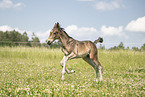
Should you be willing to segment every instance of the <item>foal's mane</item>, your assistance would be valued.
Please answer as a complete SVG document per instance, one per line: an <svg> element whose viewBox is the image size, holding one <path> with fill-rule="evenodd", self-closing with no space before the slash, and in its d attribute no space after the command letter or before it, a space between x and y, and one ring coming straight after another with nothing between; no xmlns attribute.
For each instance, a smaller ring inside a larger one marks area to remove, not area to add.
<svg viewBox="0 0 145 97"><path fill-rule="evenodd" d="M60 31L61 29L69 38L73 38L71 37L66 33L65 29L60 27Z"/></svg>
<svg viewBox="0 0 145 97"><path fill-rule="evenodd" d="M54 28L56 28L60 30L60 31L64 31L62 32L69 38L73 38L69 36L64 29L65 28L62 28L58 22L56 24L55 22Z"/></svg>

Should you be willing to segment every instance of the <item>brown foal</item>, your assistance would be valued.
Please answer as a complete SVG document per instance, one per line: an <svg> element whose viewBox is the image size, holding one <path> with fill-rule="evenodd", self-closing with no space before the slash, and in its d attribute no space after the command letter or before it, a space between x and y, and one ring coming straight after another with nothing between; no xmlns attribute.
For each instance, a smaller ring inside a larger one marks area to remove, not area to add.
<svg viewBox="0 0 145 97"><path fill-rule="evenodd" d="M64 54L64 56L61 62L60 61L60 65L63 67L62 74L62 80L64 80L64 76L65 72L65 70L68 74L76 72L73 70L69 71L66 67L66 64L68 60L75 58L81 58L91 65L95 70L96 72L96 76L97 80L95 81L98 81L99 75L100 72L100 80L102 80L103 76L103 67L100 63L98 59L98 55L97 48L95 44L97 44L99 42L103 43L103 39L101 38L99 38L93 42L89 41L80 41L76 40L71 37L65 32L63 28L60 27L59 23L56 23L50 33L49 37L47 41L48 46L49 45L54 41L57 39L60 40L60 41L62 45L62 51Z"/></svg>

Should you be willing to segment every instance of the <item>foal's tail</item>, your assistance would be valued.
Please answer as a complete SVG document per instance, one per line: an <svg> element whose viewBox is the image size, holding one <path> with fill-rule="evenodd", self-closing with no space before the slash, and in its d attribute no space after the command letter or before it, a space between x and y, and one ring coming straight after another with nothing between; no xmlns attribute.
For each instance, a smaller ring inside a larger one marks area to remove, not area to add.
<svg viewBox="0 0 145 97"><path fill-rule="evenodd" d="M102 43L103 42L103 38L99 37L98 39L94 41L94 44L97 44L98 42Z"/></svg>

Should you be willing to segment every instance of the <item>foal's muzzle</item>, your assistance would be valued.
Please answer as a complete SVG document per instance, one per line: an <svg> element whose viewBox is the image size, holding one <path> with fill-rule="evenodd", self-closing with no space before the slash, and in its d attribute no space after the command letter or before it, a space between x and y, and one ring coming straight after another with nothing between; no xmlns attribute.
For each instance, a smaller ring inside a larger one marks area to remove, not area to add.
<svg viewBox="0 0 145 97"><path fill-rule="evenodd" d="M50 45L51 45L53 41L54 40L50 39L48 41L47 39L47 44Z"/></svg>

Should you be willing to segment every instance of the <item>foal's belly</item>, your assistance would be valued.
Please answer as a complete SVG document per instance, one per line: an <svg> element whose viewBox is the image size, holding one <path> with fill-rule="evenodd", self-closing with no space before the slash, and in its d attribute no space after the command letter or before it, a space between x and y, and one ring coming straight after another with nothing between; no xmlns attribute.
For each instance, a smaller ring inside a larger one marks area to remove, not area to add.
<svg viewBox="0 0 145 97"><path fill-rule="evenodd" d="M90 50L90 46L88 45L89 43L89 41L81 41L83 42L78 42L74 49L75 53L77 56L78 57L84 58L85 57L88 55L89 55Z"/></svg>
<svg viewBox="0 0 145 97"><path fill-rule="evenodd" d="M77 57L82 58L86 57L88 54L89 53L79 53L78 52Z"/></svg>

